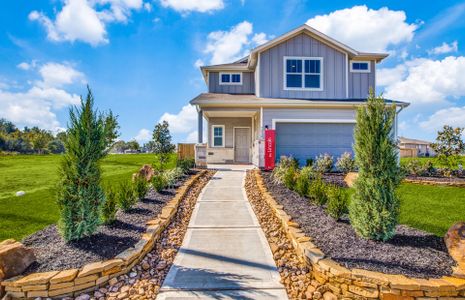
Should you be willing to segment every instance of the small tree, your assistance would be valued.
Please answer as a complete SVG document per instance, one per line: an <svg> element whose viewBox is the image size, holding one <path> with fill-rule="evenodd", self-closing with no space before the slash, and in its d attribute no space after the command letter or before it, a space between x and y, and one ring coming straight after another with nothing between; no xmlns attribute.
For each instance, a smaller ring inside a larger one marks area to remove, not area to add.
<svg viewBox="0 0 465 300"><path fill-rule="evenodd" d="M170 155L174 150L176 145L171 144L172 137L169 131L169 125L167 121L162 121L164 122L156 124L155 128L153 132L153 151L159 156L160 168L163 169L163 167L168 160Z"/></svg>
<svg viewBox="0 0 465 300"><path fill-rule="evenodd" d="M66 241L75 240L94 233L100 222L99 215L104 199L104 193L100 185L101 176L100 161L107 155L109 147L117 136L117 124L116 117L111 113L103 114L93 110L94 100L89 86L86 101L81 100L81 106L70 108L70 123L65 142L66 151L62 159L60 167L60 179L57 197L60 210L59 230Z"/></svg>
<svg viewBox="0 0 465 300"><path fill-rule="evenodd" d="M458 156L464 152L465 152L465 144L461 137L465 128L454 128L445 124L442 131L438 131L438 135L436 139L436 143L431 144L431 146L438 156L439 161L451 169L456 168L458 163Z"/></svg>
<svg viewBox="0 0 465 300"><path fill-rule="evenodd" d="M350 205L349 210L351 223L356 232L363 237L369 239L385 241L391 238L395 233L395 228L398 222L399 208L399 201L395 191L401 180L401 174L398 162L397 148L392 134L396 110L396 106L387 106L382 97L376 97L371 90L366 106L359 107L357 113L357 121L355 129L355 153L356 163L359 168L359 175L355 185L355 193Z"/></svg>

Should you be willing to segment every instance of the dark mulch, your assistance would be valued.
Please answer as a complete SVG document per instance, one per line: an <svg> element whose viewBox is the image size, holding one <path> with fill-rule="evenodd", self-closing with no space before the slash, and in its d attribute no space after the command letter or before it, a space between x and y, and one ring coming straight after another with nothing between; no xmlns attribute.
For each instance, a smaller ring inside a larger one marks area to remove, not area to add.
<svg viewBox="0 0 465 300"><path fill-rule="evenodd" d="M398 226L396 235L388 242L377 242L363 239L357 236L347 220L337 222L326 214L323 208L312 204L305 198L279 184L274 184L271 180L271 173L262 173L268 189L279 204L283 205L285 210L296 222L300 224L301 228L325 254L348 268L359 268L393 274L403 274L408 276L425 278L430 277L439 277L450 274L455 263L448 254L443 239L428 233L402 225Z"/></svg>
<svg viewBox="0 0 465 300"><path fill-rule="evenodd" d="M336 185L341 187L345 187L347 188L348 186L344 180L345 174L341 173L324 173L322 177L325 182Z"/></svg>
<svg viewBox="0 0 465 300"><path fill-rule="evenodd" d="M40 272L55 270L74 268L78 268L88 263L113 258L121 252L135 245L140 239L141 234L145 231L145 226L147 221L157 216L161 211L165 204L173 198L176 192L176 188L182 185L189 178L188 176L178 181L175 187L158 193L151 188L144 199L140 201L128 212L118 211L116 221L110 225L104 225L100 226L95 234L77 241L67 243L63 240L58 231L56 225L51 225L29 236L22 241L25 245L33 249L37 259L37 262L30 266L25 273Z"/></svg>

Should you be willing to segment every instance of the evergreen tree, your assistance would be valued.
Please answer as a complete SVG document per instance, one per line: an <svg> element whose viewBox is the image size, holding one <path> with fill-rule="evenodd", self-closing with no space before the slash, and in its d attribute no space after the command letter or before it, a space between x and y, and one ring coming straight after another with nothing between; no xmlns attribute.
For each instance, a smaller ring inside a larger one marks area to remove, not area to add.
<svg viewBox="0 0 465 300"><path fill-rule="evenodd" d="M168 161L170 153L174 152L175 145L171 144L172 137L169 131L169 125L167 121L162 121L164 122L156 124L155 128L153 132L153 152L159 155L160 167L162 168L164 164Z"/></svg>
<svg viewBox="0 0 465 300"><path fill-rule="evenodd" d="M395 191L399 184L401 179L396 143L392 136L396 110L396 106L387 106L382 97L376 97L371 90L366 106L358 107L355 131L355 146L354 144L356 162L359 169L359 175L355 185L355 193L351 202L349 210L351 223L356 232L363 237L369 239L385 241L391 238L395 233L395 228L398 222L399 208L399 200Z"/></svg>
<svg viewBox="0 0 465 300"><path fill-rule="evenodd" d="M59 230L66 241L75 240L93 234L100 223L99 215L104 199L104 193L100 185L101 177L100 161L107 155L109 148L117 136L117 123L116 118L112 113L103 114L93 109L94 101L90 87L85 101L81 100L81 105L70 109L70 123L65 141L66 151L62 159L60 167L60 179L57 198L60 210Z"/></svg>

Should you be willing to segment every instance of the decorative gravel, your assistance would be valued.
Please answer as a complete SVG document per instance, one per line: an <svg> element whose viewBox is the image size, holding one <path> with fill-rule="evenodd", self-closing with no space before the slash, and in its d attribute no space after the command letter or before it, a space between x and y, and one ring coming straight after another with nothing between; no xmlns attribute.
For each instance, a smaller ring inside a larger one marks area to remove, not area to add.
<svg viewBox="0 0 465 300"><path fill-rule="evenodd" d="M420 176L416 176L410 175L405 178L407 179L413 180L428 181L432 181L440 183L461 183L461 184L465 183L465 178L463 177L438 177Z"/></svg>
<svg viewBox="0 0 465 300"><path fill-rule="evenodd" d="M95 234L77 241L66 243L59 233L56 225L51 225L25 238L22 242L27 246L33 249L37 259L37 262L33 264L24 273L41 272L64 269L78 268L88 263L113 258L121 252L135 245L140 239L141 234L145 231L145 226L147 221L157 216L161 211L165 204L173 198L176 192L176 188L182 185L189 177L185 176L184 178L180 179L174 187L158 193L151 188L144 199L140 200L129 212L118 211L116 221L109 225L104 225L100 226Z"/></svg>
<svg viewBox="0 0 465 300"><path fill-rule="evenodd" d="M312 204L305 198L279 184L274 184L271 180L271 173L262 173L268 189L278 203L284 206L284 210L299 224L304 233L313 239L314 244L318 246L325 254L341 264L349 268L359 268L393 274L403 274L408 276L425 278L438 277L451 274L455 262L448 254L443 239L425 232L402 225L398 225L396 234L392 239L386 242L379 242L367 240L358 237L350 225L348 219L338 222L326 214L323 208Z"/></svg>

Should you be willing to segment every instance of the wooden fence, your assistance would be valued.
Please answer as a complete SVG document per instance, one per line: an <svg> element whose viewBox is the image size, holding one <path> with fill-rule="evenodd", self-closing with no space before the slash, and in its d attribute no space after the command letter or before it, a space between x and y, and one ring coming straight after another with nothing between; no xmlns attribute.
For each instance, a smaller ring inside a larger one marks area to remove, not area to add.
<svg viewBox="0 0 465 300"><path fill-rule="evenodd" d="M195 159L195 144L193 143L178 143L177 148L178 159Z"/></svg>
<svg viewBox="0 0 465 300"><path fill-rule="evenodd" d="M417 157L417 153L419 151L415 148L400 148L400 157Z"/></svg>

